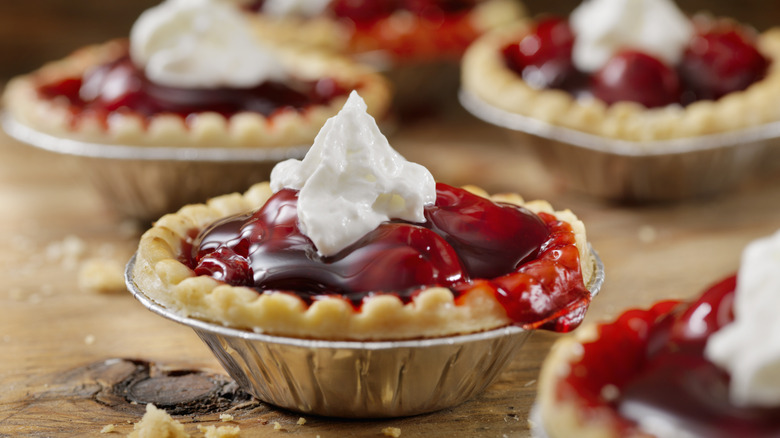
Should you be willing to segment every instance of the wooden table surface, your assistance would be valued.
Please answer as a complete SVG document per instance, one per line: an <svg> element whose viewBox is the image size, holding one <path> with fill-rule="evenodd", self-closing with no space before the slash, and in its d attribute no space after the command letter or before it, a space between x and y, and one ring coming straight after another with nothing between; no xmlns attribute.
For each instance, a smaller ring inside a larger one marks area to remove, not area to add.
<svg viewBox="0 0 780 438"><path fill-rule="evenodd" d="M153 375L167 375L188 370L223 373L209 351L189 328L177 325L147 311L126 292L100 293L79 287L78 272L94 258L123 264L134 250L140 228L112 213L70 160L17 142L0 133L0 349L0 436L48 436L99 435L104 425L115 424L116 433L127 434L141 417L144 408L110 396L112 385L123 378L126 364L151 364ZM648 305L661 298L690 297L737 268L740 250L748 241L780 229L780 177L775 166L757 173L735 189L716 197L669 204L627 206L606 202L565 190L556 184L521 145L511 144L503 132L460 112L406 126L391 137L391 142L405 157L428 166L439 180L453 184L476 183L493 192L515 190L529 199L546 198L559 208L571 208L587 225L589 238L605 263L607 280L586 318L591 321L613 316L627 307ZM223 406L236 417L233 423L219 423L217 411L175 417L198 435L197 424L238 424L244 436L279 436L279 432L305 437L381 436L383 427L400 427L403 437L427 436L529 437L527 416L536 391L536 379L540 364L557 334L535 333L507 370L483 394L455 408L417 417L377 421L352 421L307 417L304 426L296 423L301 416L259 403Z"/></svg>
<svg viewBox="0 0 780 438"><path fill-rule="evenodd" d="M115 216L73 162L17 142L0 133L0 413L0 436L125 436L143 414L143 406L119 397L112 391L134 373L153 378L187 375L207 376L216 386L227 384L219 365L193 331L150 313L126 292L100 293L79 286L79 271L95 259L121 266L132 254L143 227ZM438 180L454 184L479 184L491 192L516 191L528 199L545 198L559 208L570 208L586 223L589 239L605 263L607 281L588 313L588 322L611 317L628 307L646 306L661 298L689 298L737 268L741 249L750 241L780 229L780 155L733 190L714 197L667 204L619 205L571 192L556 184L523 145L514 144L500 131L458 111L445 117L429 119L401 128L390 141L407 158L428 166ZM305 416L306 424L297 424L300 415L237 397L203 411L176 416L194 436L202 436L197 425L239 425L243 436L297 436L306 437L381 436L384 427L399 427L403 437L529 437L527 418L534 397L539 366L558 334L537 332L498 380L481 395L453 409L415 417L377 421L347 421ZM5 57L0 81L78 46L127 31L87 15L72 14L69 28L50 14L46 26L35 27L37 13L51 3L66 11L75 4L102 15L99 1L36 0L9 5L17 14L0 14L0 57ZM717 9L752 15L759 29L775 24L777 6L764 14L765 1L748 1L745 8L732 1L705 2L684 2L691 10L706 3ZM112 17L126 27L146 3L117 2ZM87 21L103 27L100 36L85 31ZM222 424L217 416L224 411L234 414L235 421ZM102 427L115 424L115 434L100 435ZM575 1L550 2L565 11ZM45 31L62 33L62 39L43 38ZM542 2L528 2L537 13ZM17 43L9 37L21 34Z"/></svg>

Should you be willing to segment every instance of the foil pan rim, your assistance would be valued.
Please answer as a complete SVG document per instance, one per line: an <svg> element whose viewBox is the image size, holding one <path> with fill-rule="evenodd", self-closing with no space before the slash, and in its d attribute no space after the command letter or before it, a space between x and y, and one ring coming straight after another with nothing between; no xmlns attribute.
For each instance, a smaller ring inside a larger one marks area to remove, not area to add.
<svg viewBox="0 0 780 438"><path fill-rule="evenodd" d="M638 141L625 140L603 137L552 124L535 118L507 111L489 104L471 92L461 88L458 93L459 102L469 113L483 121L511 130L517 131L595 151L626 156L652 156L678 154L735 147L745 144L780 138L780 121L768 123L738 130L699 136L666 140Z"/></svg>
<svg viewBox="0 0 780 438"><path fill-rule="evenodd" d="M133 272L137 254L132 255L126 266L124 274L126 286L133 296L150 311L178 323L216 335L238 338L251 341L258 341L272 344L314 349L325 348L329 349L364 350L386 350L398 348L427 348L437 346L452 346L507 336L529 331L521 327L512 325L482 332L434 338L390 341L339 341L308 339L278 336L238 329L178 314L154 301L143 293L133 280ZM592 298L598 294L605 280L605 272L603 263L597 252L588 244L595 266L593 277L587 286Z"/></svg>
<svg viewBox="0 0 780 438"><path fill-rule="evenodd" d="M290 158L299 158L305 154L311 145L305 145L262 148L177 147L139 146L88 142L56 136L35 129L17 120L6 112L1 112L0 117L0 124L5 132L11 137L19 141L38 148L52 152L85 157L124 160L155 161L210 162L240 162L279 161Z"/></svg>

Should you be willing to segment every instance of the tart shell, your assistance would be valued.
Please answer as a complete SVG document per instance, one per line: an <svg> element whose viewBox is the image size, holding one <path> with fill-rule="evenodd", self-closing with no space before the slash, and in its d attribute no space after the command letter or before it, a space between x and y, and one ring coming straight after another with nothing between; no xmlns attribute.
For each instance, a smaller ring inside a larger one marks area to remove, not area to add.
<svg viewBox="0 0 780 438"><path fill-rule="evenodd" d="M198 318L232 327L280 336L334 340L391 340L429 338L476 332L492 329L512 324L504 309L490 291L476 287L456 300L449 289L438 287L427 288L406 304L392 294L378 294L365 299L359 312L349 302L338 297L325 297L307 306L296 296L283 292L259 293L251 288L230 286L207 276L198 276L179 260L185 238L220 218L257 209L272 195L268 182L253 185L245 194L231 194L214 198L204 204L186 206L176 213L163 216L141 237L133 271L133 279L138 288L152 300L184 316ZM587 246L584 224L570 210L556 211L545 201L524 202L518 195L496 195L489 199L521 205L536 213L543 212L552 214L571 225L579 252L583 281L586 286L594 275L595 261ZM485 192L475 187L467 187L471 191L487 197Z"/></svg>
<svg viewBox="0 0 780 438"><path fill-rule="evenodd" d="M302 111L282 111L268 117L252 112L241 112L229 117L213 112L194 113L185 118L175 115L162 113L148 118L128 111L114 111L106 117L73 108L66 99L46 99L39 94L38 87L68 78L80 78L91 68L115 60L128 52L128 39L117 39L102 44L85 47L60 60L49 63L32 73L14 78L8 83L2 100L7 111L15 120L41 132L60 137L92 143L144 146L183 147L273 147L309 145L325 121L337 113L346 101L347 95L334 98L326 105L309 107ZM333 78L343 86L355 88L367 103L369 112L377 119L382 119L387 112L391 97L388 83L382 76L363 66L336 56L300 50L278 51L281 61L298 79L309 80L325 77Z"/></svg>
<svg viewBox="0 0 780 438"><path fill-rule="evenodd" d="M685 107L674 105L650 109L636 103L621 101L610 106L595 98L578 99L562 90L532 88L504 63L502 50L507 44L517 41L533 29L534 21L522 20L484 35L469 47L462 60L462 87L489 104L506 111L537 119L547 123L603 137L631 141L652 141L694 137L748 128L780 120L780 108L775 101L780 92L780 28L771 29L759 35L757 41L758 50L771 61L765 77L742 91L731 93L716 101L708 100L697 101Z"/></svg>

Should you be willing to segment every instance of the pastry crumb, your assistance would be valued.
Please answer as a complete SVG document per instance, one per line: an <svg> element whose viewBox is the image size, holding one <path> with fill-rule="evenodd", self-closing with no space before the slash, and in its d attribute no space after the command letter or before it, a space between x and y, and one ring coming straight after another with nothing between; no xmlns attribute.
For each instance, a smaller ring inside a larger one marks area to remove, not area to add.
<svg viewBox="0 0 780 438"><path fill-rule="evenodd" d="M213 426L215 425L206 426L198 425L198 430L204 434L205 438L235 438L239 437L240 433L240 426Z"/></svg>
<svg viewBox="0 0 780 438"><path fill-rule="evenodd" d="M638 238L640 242L645 243L651 243L657 240L657 230L653 227L648 225L644 225L639 228L638 233Z"/></svg>
<svg viewBox="0 0 780 438"><path fill-rule="evenodd" d="M113 259L97 258L93 258L85 261L81 264L78 274L78 285L81 290L92 292L103 293L124 292L126 288L124 280L124 268L123 264Z"/></svg>
<svg viewBox="0 0 780 438"><path fill-rule="evenodd" d="M50 243L45 249L46 258L50 261L58 261L66 268L74 268L77 264L79 260L86 250L86 243L80 238L74 235L68 235L61 241Z"/></svg>
<svg viewBox="0 0 780 438"><path fill-rule="evenodd" d="M114 424L108 424L102 428L100 432L101 434L105 434L114 432L116 428Z"/></svg>
<svg viewBox="0 0 780 438"><path fill-rule="evenodd" d="M234 416L229 414L220 414L219 418L220 418L221 421L226 422L232 421L234 420Z"/></svg>
<svg viewBox="0 0 780 438"><path fill-rule="evenodd" d="M299 425L303 425L305 424L307 420L303 417L299 417L296 424Z"/></svg>
<svg viewBox="0 0 780 438"><path fill-rule="evenodd" d="M272 424L274 424L273 428L275 429L273 430L283 430L283 428L281 424L277 421L276 421Z"/></svg>
<svg viewBox="0 0 780 438"><path fill-rule="evenodd" d="M190 438L190 435L184 430L184 426L178 421L172 418L165 410L159 409L151 403L146 405L146 412L140 421L134 424L133 430L128 436L128 438L145 438L149 437L180 438Z"/></svg>
<svg viewBox="0 0 780 438"><path fill-rule="evenodd" d="M90 334L86 336L85 335L84 343L87 345L91 345L95 343L96 339L96 338L94 335Z"/></svg>
<svg viewBox="0 0 780 438"><path fill-rule="evenodd" d="M382 429L382 432L384 436L393 437L393 438L397 438L401 436L401 429L396 427L387 427Z"/></svg>

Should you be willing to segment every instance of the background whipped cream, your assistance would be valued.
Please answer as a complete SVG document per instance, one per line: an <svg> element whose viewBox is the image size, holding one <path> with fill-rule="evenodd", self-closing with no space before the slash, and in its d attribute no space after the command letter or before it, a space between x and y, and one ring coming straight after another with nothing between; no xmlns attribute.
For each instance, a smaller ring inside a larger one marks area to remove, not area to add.
<svg viewBox="0 0 780 438"><path fill-rule="evenodd" d="M333 0L266 0L263 4L262 9L262 13L274 16L287 16L294 15L298 16L311 17L319 15L323 13L328 5Z"/></svg>
<svg viewBox="0 0 780 438"><path fill-rule="evenodd" d="M321 255L333 255L391 218L402 219L413 222L424 222L423 206L436 202L435 182L429 171L419 164L408 162L392 148L372 117L367 112L367 106L357 92L353 91L341 111L326 122L303 160L291 159L277 164L272 171L270 181L273 192L288 188L300 190L298 196L298 216L300 230L312 240Z"/></svg>
<svg viewBox="0 0 780 438"><path fill-rule="evenodd" d="M745 248L738 273L734 307L735 321L710 336L704 354L711 361L729 371L731 376L730 398L737 405L780 406L780 230L773 235L753 242Z"/></svg>
<svg viewBox="0 0 780 438"><path fill-rule="evenodd" d="M653 56L670 65L675 65L681 58L685 48L694 33L692 22L677 7L672 0L586 0L570 14L570 24L576 37L573 49L572 59L575 66L581 71L591 73L600 69L620 50L631 48Z"/></svg>
<svg viewBox="0 0 780 438"><path fill-rule="evenodd" d="M222 87L249 88L270 80L281 80L287 76L284 69L271 50L259 43L253 34L250 23L234 2L214 0L167 0L159 5L144 11L133 25L130 36L130 52L133 62L144 70L149 80L162 85L192 88L215 88Z"/></svg>

